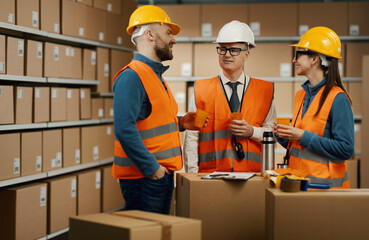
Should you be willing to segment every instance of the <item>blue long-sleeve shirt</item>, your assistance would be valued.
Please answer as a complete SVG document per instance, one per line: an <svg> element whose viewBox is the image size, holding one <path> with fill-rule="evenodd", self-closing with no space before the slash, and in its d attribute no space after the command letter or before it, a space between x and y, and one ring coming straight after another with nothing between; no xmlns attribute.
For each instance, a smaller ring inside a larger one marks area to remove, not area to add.
<svg viewBox="0 0 369 240"><path fill-rule="evenodd" d="M355 142L354 127L354 120L352 108L347 96L343 93L339 93L334 100L326 124L323 137L319 137L318 134L305 130L303 135L299 143L299 145L312 152L320 155L326 157L337 160L344 160L348 159L353 155ZM310 82L306 81L302 86L306 93L302 112L303 117L311 103L318 92L326 83L326 79L324 79L314 86L311 86ZM284 147L287 148L288 140L283 138L277 137L278 142Z"/></svg>
<svg viewBox="0 0 369 240"><path fill-rule="evenodd" d="M114 98L114 129L116 138L120 143L123 149L129 158L142 173L146 177L155 173L159 169L159 164L155 157L149 152L143 142L136 126L136 122L147 118L151 112L151 105L148 96L140 79L136 72L129 68L119 74L115 81L113 86ZM165 66L160 62L154 61L138 53L135 53L133 60L141 61L151 67L163 84L162 75L170 66Z"/></svg>

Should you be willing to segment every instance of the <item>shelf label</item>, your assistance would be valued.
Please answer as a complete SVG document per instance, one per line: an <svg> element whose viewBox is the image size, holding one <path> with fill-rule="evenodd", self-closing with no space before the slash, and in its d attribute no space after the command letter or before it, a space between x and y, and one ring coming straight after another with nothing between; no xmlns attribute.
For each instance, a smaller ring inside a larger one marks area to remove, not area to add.
<svg viewBox="0 0 369 240"><path fill-rule="evenodd" d="M281 63L280 66L280 76L283 77L290 77L291 75L291 64L289 63Z"/></svg>
<svg viewBox="0 0 369 240"><path fill-rule="evenodd" d="M175 94L175 99L178 104L184 103L186 99L186 94L183 92L179 92Z"/></svg>
<svg viewBox="0 0 369 240"><path fill-rule="evenodd" d="M18 99L22 99L24 95L24 93L23 89L18 89L17 93L17 97Z"/></svg>
<svg viewBox="0 0 369 240"><path fill-rule="evenodd" d="M37 58L43 59L42 58L43 51L41 50L43 50L42 47L42 43L37 43Z"/></svg>
<svg viewBox="0 0 369 240"><path fill-rule="evenodd" d="M112 133L112 128L111 127L107 127L107 135L111 135Z"/></svg>
<svg viewBox="0 0 369 240"><path fill-rule="evenodd" d="M104 32L99 32L99 40L102 41L104 40Z"/></svg>
<svg viewBox="0 0 369 240"><path fill-rule="evenodd" d="M41 206L46 206L46 195L47 197L46 192L47 194L46 190L46 186L44 186L40 188L40 206L43 207Z"/></svg>
<svg viewBox="0 0 369 240"><path fill-rule="evenodd" d="M79 36L84 36L84 29L85 28L81 27L79 29Z"/></svg>
<svg viewBox="0 0 369 240"><path fill-rule="evenodd" d="M343 64L342 63L338 63L339 72L341 77L343 76Z"/></svg>
<svg viewBox="0 0 369 240"><path fill-rule="evenodd" d="M54 23L54 32L55 32L59 33L60 31L60 24L58 23Z"/></svg>
<svg viewBox="0 0 369 240"><path fill-rule="evenodd" d="M91 65L96 65L96 51L92 51L91 54Z"/></svg>
<svg viewBox="0 0 369 240"><path fill-rule="evenodd" d="M109 113L112 118L114 115L114 109L112 108L111 107Z"/></svg>
<svg viewBox="0 0 369 240"><path fill-rule="evenodd" d="M70 47L66 47L65 51L66 50L65 52L66 56L71 56L71 48Z"/></svg>
<svg viewBox="0 0 369 240"><path fill-rule="evenodd" d="M69 89L67 91L67 97L68 99L72 99L73 96L72 91L73 90Z"/></svg>
<svg viewBox="0 0 369 240"><path fill-rule="evenodd" d="M202 26L201 31L202 29L202 36L205 37L211 37L212 35L212 24L210 23L203 23Z"/></svg>
<svg viewBox="0 0 369 240"><path fill-rule="evenodd" d="M309 26L307 25L299 25L299 34L300 36L304 34L309 30Z"/></svg>
<svg viewBox="0 0 369 240"><path fill-rule="evenodd" d="M75 163L78 164L80 163L80 149L76 149L75 152Z"/></svg>
<svg viewBox="0 0 369 240"><path fill-rule="evenodd" d="M8 22L13 23L15 23L14 19L15 20L14 14L10 13L8 15Z"/></svg>
<svg viewBox="0 0 369 240"><path fill-rule="evenodd" d="M99 147L98 146L94 146L93 149L93 158L94 160L98 160L99 158Z"/></svg>
<svg viewBox="0 0 369 240"><path fill-rule="evenodd" d="M52 98L58 98L58 89L52 89Z"/></svg>
<svg viewBox="0 0 369 240"><path fill-rule="evenodd" d="M3 71L1 72L5 71L5 62L0 62L0 71Z"/></svg>
<svg viewBox="0 0 369 240"><path fill-rule="evenodd" d="M111 3L108 3L107 6L107 11L111 12L113 9L113 7Z"/></svg>
<svg viewBox="0 0 369 240"><path fill-rule="evenodd" d="M110 64L106 63L104 65L104 75L105 77L109 77L109 65Z"/></svg>
<svg viewBox="0 0 369 240"><path fill-rule="evenodd" d="M261 31L260 26L260 22L251 22L250 25L250 27L255 36L259 36L261 34L260 31L261 33L260 29Z"/></svg>
<svg viewBox="0 0 369 240"><path fill-rule="evenodd" d="M57 168L59 166L61 166L62 160L62 153L61 152L57 152L56 155L56 164Z"/></svg>
<svg viewBox="0 0 369 240"><path fill-rule="evenodd" d="M83 90L81 90L81 99L84 99L85 97L85 91Z"/></svg>
<svg viewBox="0 0 369 240"><path fill-rule="evenodd" d="M36 156L36 171L41 171L42 165L42 156L38 155L40 156Z"/></svg>
<svg viewBox="0 0 369 240"><path fill-rule="evenodd" d="M183 64L182 62L181 69L181 75L184 76L191 76L192 74L192 64L189 62L184 62Z"/></svg>
<svg viewBox="0 0 369 240"><path fill-rule="evenodd" d="M71 197L74 198L76 197L77 191L77 184L76 179L72 179L71 182Z"/></svg>
<svg viewBox="0 0 369 240"><path fill-rule="evenodd" d="M53 53L54 57L54 61L58 61L59 59L59 47L58 46L54 46L54 55Z"/></svg>
<svg viewBox="0 0 369 240"><path fill-rule="evenodd" d="M359 25L353 24L351 24L350 26L349 33L350 31L350 35L355 35L355 36L359 35L360 31L359 33Z"/></svg>
<svg viewBox="0 0 369 240"><path fill-rule="evenodd" d="M23 40L19 40L18 43L18 56L22 57L23 55L24 57L24 42Z"/></svg>
<svg viewBox="0 0 369 240"><path fill-rule="evenodd" d="M122 37L118 36L120 37L117 37L117 44L120 45L122 44Z"/></svg>
<svg viewBox="0 0 369 240"><path fill-rule="evenodd" d="M101 183L101 173L102 172L98 171L96 173L96 189L100 189Z"/></svg>
<svg viewBox="0 0 369 240"><path fill-rule="evenodd" d="M104 117L104 109L100 108L99 110L98 108L98 117Z"/></svg>
<svg viewBox="0 0 369 240"><path fill-rule="evenodd" d="M38 20L39 22L38 17L38 12L34 11L32 11L32 26L34 27L38 27Z"/></svg>
<svg viewBox="0 0 369 240"><path fill-rule="evenodd" d="M41 89L37 88L35 88L35 98L40 98L41 96Z"/></svg>
<svg viewBox="0 0 369 240"><path fill-rule="evenodd" d="M20 172L20 158L14 158L14 174L19 174Z"/></svg>

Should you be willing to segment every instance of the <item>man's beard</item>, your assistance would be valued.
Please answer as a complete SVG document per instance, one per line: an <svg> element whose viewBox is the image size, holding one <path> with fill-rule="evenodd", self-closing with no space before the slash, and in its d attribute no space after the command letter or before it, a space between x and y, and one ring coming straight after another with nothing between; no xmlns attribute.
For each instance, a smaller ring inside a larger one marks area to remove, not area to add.
<svg viewBox="0 0 369 240"><path fill-rule="evenodd" d="M160 36L158 36L158 38L159 42L155 45L155 49L154 49L157 56L161 61L171 60L173 59L173 55L170 49L170 44L165 44L163 40L162 40ZM160 45L165 45L162 47L160 47Z"/></svg>

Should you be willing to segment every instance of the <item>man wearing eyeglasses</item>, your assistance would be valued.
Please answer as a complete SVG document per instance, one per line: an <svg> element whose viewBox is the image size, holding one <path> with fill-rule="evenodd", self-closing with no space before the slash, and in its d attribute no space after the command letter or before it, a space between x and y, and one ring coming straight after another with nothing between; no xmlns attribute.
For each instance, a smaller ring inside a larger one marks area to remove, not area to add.
<svg viewBox="0 0 369 240"><path fill-rule="evenodd" d="M189 111L193 112L199 109L209 112L210 117L207 126L198 131L187 131L184 144L184 164L186 172L212 172L216 171L231 172L260 172L262 156L260 141L266 129L270 130L276 118L276 113L273 101L274 88L273 83L249 77L244 72L244 66L250 54L250 49L255 48L254 36L248 25L238 21L233 21L224 25L218 34L216 41L217 45L216 50L219 57L219 64L221 68L221 72L219 76L208 79L203 79L195 81L195 92L190 102ZM230 120L233 112L239 112L239 120Z"/></svg>

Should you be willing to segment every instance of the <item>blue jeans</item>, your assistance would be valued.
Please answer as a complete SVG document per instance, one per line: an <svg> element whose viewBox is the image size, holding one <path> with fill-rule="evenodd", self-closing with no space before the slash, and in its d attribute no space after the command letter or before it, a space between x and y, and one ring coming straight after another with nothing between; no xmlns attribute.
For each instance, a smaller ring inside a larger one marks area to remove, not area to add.
<svg viewBox="0 0 369 240"><path fill-rule="evenodd" d="M153 180L149 178L133 179L119 179L121 189L124 200L125 198L125 203L124 210L140 210L145 211L165 214L169 214L170 210L173 192L174 185L173 180L173 172L169 175L165 174L164 178Z"/></svg>

